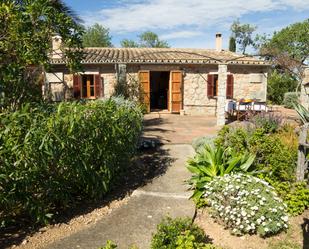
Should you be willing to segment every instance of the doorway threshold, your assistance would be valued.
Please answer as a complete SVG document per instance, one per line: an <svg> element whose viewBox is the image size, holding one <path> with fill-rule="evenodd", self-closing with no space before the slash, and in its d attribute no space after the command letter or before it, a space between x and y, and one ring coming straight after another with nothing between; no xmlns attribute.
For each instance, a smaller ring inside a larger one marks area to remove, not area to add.
<svg viewBox="0 0 309 249"><path fill-rule="evenodd" d="M153 113L168 114L170 114L170 111L167 109L151 109L151 111L149 112Z"/></svg>

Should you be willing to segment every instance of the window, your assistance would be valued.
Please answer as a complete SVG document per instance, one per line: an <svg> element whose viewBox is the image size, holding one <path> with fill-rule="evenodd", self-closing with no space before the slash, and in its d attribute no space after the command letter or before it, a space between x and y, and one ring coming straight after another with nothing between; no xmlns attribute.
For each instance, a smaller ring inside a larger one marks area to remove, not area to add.
<svg viewBox="0 0 309 249"><path fill-rule="evenodd" d="M95 98L95 88L94 79L94 75L83 75L82 78L82 98Z"/></svg>
<svg viewBox="0 0 309 249"><path fill-rule="evenodd" d="M207 85L207 96L210 98L217 97L218 95L218 74L208 74ZM232 74L228 74L227 76L226 89L226 97L229 99L233 98L233 91L234 83L234 79Z"/></svg>
<svg viewBox="0 0 309 249"><path fill-rule="evenodd" d="M217 96L218 94L218 76L216 73L213 77L213 90L214 96Z"/></svg>
<svg viewBox="0 0 309 249"><path fill-rule="evenodd" d="M93 99L98 98L105 95L103 93L104 90L101 77L100 74L86 74L84 75L74 75L73 80L73 86L74 98L78 99L82 98L89 99Z"/></svg>

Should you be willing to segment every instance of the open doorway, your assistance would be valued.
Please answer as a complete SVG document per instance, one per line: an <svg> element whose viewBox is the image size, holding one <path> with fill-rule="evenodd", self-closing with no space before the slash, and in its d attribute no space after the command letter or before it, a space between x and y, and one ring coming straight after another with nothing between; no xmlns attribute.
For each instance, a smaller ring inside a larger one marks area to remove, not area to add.
<svg viewBox="0 0 309 249"><path fill-rule="evenodd" d="M168 72L161 71L159 72L150 72L150 109L153 110L163 110L168 109L168 101L169 81L170 73Z"/></svg>

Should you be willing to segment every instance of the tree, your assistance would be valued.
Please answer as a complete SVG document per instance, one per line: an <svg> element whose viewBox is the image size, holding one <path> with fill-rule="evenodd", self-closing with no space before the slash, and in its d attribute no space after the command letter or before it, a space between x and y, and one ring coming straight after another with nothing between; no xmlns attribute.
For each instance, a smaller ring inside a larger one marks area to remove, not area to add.
<svg viewBox="0 0 309 249"><path fill-rule="evenodd" d="M252 36L253 32L258 28L255 26L253 26L249 24L241 24L238 19L236 22L235 20L231 26L231 29L233 37L235 37L236 41L240 46L240 50L244 55L246 52L246 48L251 45L254 45L254 42Z"/></svg>
<svg viewBox="0 0 309 249"><path fill-rule="evenodd" d="M126 39L125 39L121 41L121 47L130 48L139 47L139 44L132 40Z"/></svg>
<svg viewBox="0 0 309 249"><path fill-rule="evenodd" d="M229 51L234 52L236 52L236 41L234 37L232 36L231 35L229 42Z"/></svg>
<svg viewBox="0 0 309 249"><path fill-rule="evenodd" d="M84 34L83 35L83 46L86 47L112 47L111 37L109 33L109 29L108 29L97 23L92 26L87 28Z"/></svg>
<svg viewBox="0 0 309 249"><path fill-rule="evenodd" d="M275 32L271 38L265 40L260 46L259 53L275 65L279 67L284 70L286 70L298 80L300 85L300 83L304 73L304 64L308 63L309 57L309 19L302 22L295 23L285 28L278 32Z"/></svg>
<svg viewBox="0 0 309 249"><path fill-rule="evenodd" d="M158 35L150 31L147 31L139 35L140 42L140 47L158 48L168 48L169 46L169 44L165 41L159 39Z"/></svg>
<svg viewBox="0 0 309 249"><path fill-rule="evenodd" d="M22 104L29 101L37 101L41 100L40 96L41 90L40 86L44 80L42 76L44 71L48 70L50 66L50 53L52 53L52 47L51 40L56 33L62 37L63 45L62 50L63 58L66 62L68 69L72 71L79 69L81 66L80 62L82 57L81 42L82 27L79 23L79 20L69 8L61 0L30 0L26 1L4 0L0 3L0 88L0 103L2 107L15 109Z"/></svg>
<svg viewBox="0 0 309 249"><path fill-rule="evenodd" d="M267 91L267 99L271 101L272 103L277 104L282 104L284 99L284 94L287 92L294 92L296 89L297 85L297 81L292 75L287 72L282 72L278 70L274 70L269 76L268 78Z"/></svg>
<svg viewBox="0 0 309 249"><path fill-rule="evenodd" d="M158 35L150 31L147 31L142 33L138 36L140 41L136 42L132 40L125 39L121 41L121 46L124 47L138 47L157 48L168 48L169 46L169 44L165 41L159 39Z"/></svg>

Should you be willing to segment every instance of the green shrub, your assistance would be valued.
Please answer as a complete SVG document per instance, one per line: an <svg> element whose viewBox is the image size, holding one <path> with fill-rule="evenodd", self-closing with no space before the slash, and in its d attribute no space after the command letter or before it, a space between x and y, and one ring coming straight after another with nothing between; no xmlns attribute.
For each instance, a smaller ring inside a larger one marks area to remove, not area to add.
<svg viewBox="0 0 309 249"><path fill-rule="evenodd" d="M282 117L274 114L272 113L261 113L251 117L249 121L254 124L255 127L258 128L263 129L265 133L273 133L277 132L280 127L282 123Z"/></svg>
<svg viewBox="0 0 309 249"><path fill-rule="evenodd" d="M221 146L225 149L232 148L239 152L239 154L244 153L249 153L256 154L256 158L252 165L252 169L262 172L259 176L263 177L267 176L276 181L288 181L293 182L295 179L295 173L297 158L297 144L294 143L295 133L290 131L287 127L281 127L275 134L269 134L262 128L258 128L254 130L246 130L242 128L233 128L226 126L219 132L215 142L216 146ZM293 144L286 142L287 139L293 141Z"/></svg>
<svg viewBox="0 0 309 249"><path fill-rule="evenodd" d="M204 196L211 206L213 216L219 221L224 223L226 227L232 229L232 233L236 234L257 233L261 236L266 236L275 234L288 227L287 223L288 219L283 202L277 195L272 187L266 182L255 177L239 173L231 175L226 175L222 177L217 177L212 181L205 185L205 192Z"/></svg>
<svg viewBox="0 0 309 249"><path fill-rule="evenodd" d="M295 173L297 158L298 138L294 128L289 125L283 125L274 134L267 134L263 128L259 128L253 131L240 128L233 128L226 126L220 131L215 143L224 147L225 148L239 148L240 151L245 151L257 154L252 166L252 169L259 172L258 177L264 179L274 187L287 206L287 210L289 214L294 215L301 214L304 210L308 208L308 189L303 183L295 183Z"/></svg>
<svg viewBox="0 0 309 249"><path fill-rule="evenodd" d="M247 172L252 164L255 158L255 156L251 154L236 155L234 151L230 149L223 150L222 146L216 147L205 144L203 148L202 146L197 153L193 158L188 160L187 164L187 168L193 175L189 182L194 190L192 197L196 202L199 202L201 196L202 196L205 183L211 181L214 177L218 176L222 176L226 174L237 171Z"/></svg>
<svg viewBox="0 0 309 249"><path fill-rule="evenodd" d="M199 148L200 148L207 144L213 145L215 139L214 137L206 136L202 136L204 137L199 137L194 139L192 143L192 146L196 152L197 150L198 152Z"/></svg>
<svg viewBox="0 0 309 249"><path fill-rule="evenodd" d="M111 241L109 240L105 243L107 244L103 247L98 248L100 249L116 249L117 247L117 245Z"/></svg>
<svg viewBox="0 0 309 249"><path fill-rule="evenodd" d="M284 99L284 94L287 92L295 91L297 87L298 82L291 74L287 73L283 73L277 70L274 70L273 72L269 74L267 88L267 99L273 104L277 104L281 105Z"/></svg>
<svg viewBox="0 0 309 249"><path fill-rule="evenodd" d="M126 171L126 167L134 153L141 130L142 120L142 115L137 105L122 99L116 98L103 101L97 101L82 103L62 103L58 105L48 105L31 109L29 105L13 113L2 113L0 119L0 221L3 226L8 219L9 221L19 216L27 217L35 222L46 222L58 211L71 207L82 201L101 198L109 191L113 183Z"/></svg>
<svg viewBox="0 0 309 249"><path fill-rule="evenodd" d="M293 183L289 182L275 182L270 180L266 178L276 190L276 191L281 198L282 198L284 202L287 206L287 212L291 215L295 216L296 215L302 214L305 210L305 209L309 208L309 189L307 186L306 182L297 182Z"/></svg>
<svg viewBox="0 0 309 249"><path fill-rule="evenodd" d="M295 108L294 107L294 105L297 101L298 103L299 95L297 92L288 92L284 94L284 98L283 103L284 107L291 109Z"/></svg>
<svg viewBox="0 0 309 249"><path fill-rule="evenodd" d="M203 243L196 242L196 238L195 237L189 229L182 234L178 236L175 249L219 249L219 248L211 244L206 244L202 242Z"/></svg>
<svg viewBox="0 0 309 249"><path fill-rule="evenodd" d="M278 134L270 135L264 135L262 131L257 130L251 138L250 141L250 147L249 151L256 154L256 159L253 166L258 171L262 171L262 174L260 175L262 178L266 176L270 178L275 181L287 181L291 182L295 181L295 174L297 159L297 146L293 148L283 143L280 139Z"/></svg>
<svg viewBox="0 0 309 249"><path fill-rule="evenodd" d="M248 152L249 150L249 139L251 135L250 131L246 130L243 128L234 128L226 125L218 132L218 136L215 140L215 145L217 146L221 146L225 149L230 148L232 148L240 153Z"/></svg>
<svg viewBox="0 0 309 249"><path fill-rule="evenodd" d="M108 240L105 245L104 247L100 247L99 249L115 249L119 247L113 242L109 240ZM133 245L134 246L127 247L130 249L138 249L138 247L137 247Z"/></svg>
<svg viewBox="0 0 309 249"><path fill-rule="evenodd" d="M167 217L157 226L157 231L154 235L151 242L151 249L186 249L193 248L199 249L208 248L206 244L208 240L207 236L204 234L203 230L194 224L192 222L189 218L178 218L174 219Z"/></svg>

